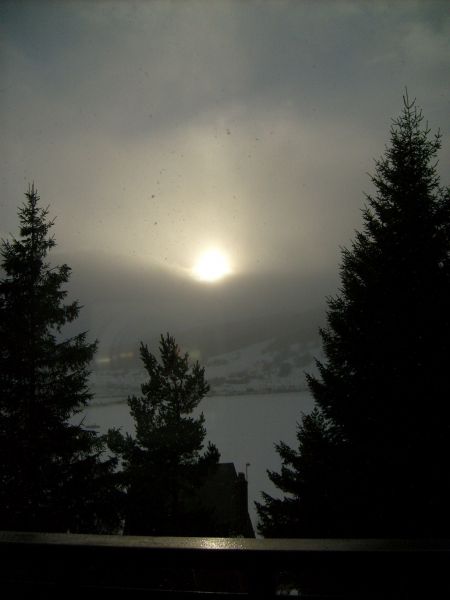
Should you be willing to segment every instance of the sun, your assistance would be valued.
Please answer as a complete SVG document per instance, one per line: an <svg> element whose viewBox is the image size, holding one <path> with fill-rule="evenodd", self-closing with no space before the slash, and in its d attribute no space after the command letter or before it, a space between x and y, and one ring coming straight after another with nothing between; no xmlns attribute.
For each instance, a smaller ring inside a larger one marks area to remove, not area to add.
<svg viewBox="0 0 450 600"><path fill-rule="evenodd" d="M210 249L201 254L193 269L193 274L198 280L208 282L215 282L220 280L232 272L229 261L226 255L222 252L216 249Z"/></svg>

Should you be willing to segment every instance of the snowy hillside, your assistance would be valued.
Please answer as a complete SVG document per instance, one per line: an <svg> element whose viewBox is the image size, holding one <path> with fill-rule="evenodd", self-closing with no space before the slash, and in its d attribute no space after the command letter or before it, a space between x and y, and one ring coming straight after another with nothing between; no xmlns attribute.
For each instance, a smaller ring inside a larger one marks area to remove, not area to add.
<svg viewBox="0 0 450 600"><path fill-rule="evenodd" d="M269 339L228 352L212 356L201 362L205 368L206 376L211 388L210 395L227 395L257 393L274 393L290 391L301 391L306 389L304 372L315 372L314 357L320 357L320 347L317 340L302 342L281 343L276 339ZM118 363L100 365L94 371L91 377L91 387L97 402L119 402L124 400L129 394L140 394L140 386L146 379L145 370L134 360L127 361L123 360Z"/></svg>
<svg viewBox="0 0 450 600"><path fill-rule="evenodd" d="M211 357L206 364L206 373L213 395L223 395L251 393L273 393L291 391L304 390L306 386L304 372L315 370L314 357L318 355L319 350L314 342L304 343L298 342L287 345L281 346L274 340L267 340L235 351Z"/></svg>

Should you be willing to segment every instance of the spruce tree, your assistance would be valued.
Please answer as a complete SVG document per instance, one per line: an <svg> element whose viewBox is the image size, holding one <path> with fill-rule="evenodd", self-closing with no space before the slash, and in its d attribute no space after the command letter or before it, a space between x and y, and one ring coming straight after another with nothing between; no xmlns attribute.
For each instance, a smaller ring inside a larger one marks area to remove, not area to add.
<svg viewBox="0 0 450 600"><path fill-rule="evenodd" d="M283 442L274 445L282 461L281 472L268 471L269 480L286 495L282 498L274 498L263 491L263 503L255 502L259 517L258 530L266 537L293 538L300 537L329 537L333 527L335 515L329 512L329 496L334 491L331 485L334 467L333 458L334 442L332 432L320 411L316 407L311 414L303 414L297 429L298 450L293 449Z"/></svg>
<svg viewBox="0 0 450 600"><path fill-rule="evenodd" d="M343 250L340 293L328 300L327 325L321 331L325 361L318 362L319 376L307 375L308 384L326 425L322 442L332 436L333 442L330 453L319 446L313 456L307 457L302 446L308 431L299 429L299 449L294 454L299 463L297 477L302 478L306 469L320 461L332 466L327 476L328 502L322 505L322 517L331 523L329 536L444 536L450 534L448 507L450 500L450 379L448 367L450 356L450 190L440 187L436 157L440 144L440 133L432 137L420 110L405 96L402 115L393 122L390 133L390 144L382 158L377 162L373 181L375 193L369 196L363 214L364 227L356 236L350 248ZM312 495L320 499L312 487L293 492L297 503L297 517L303 524ZM298 534L321 531L321 517L311 519L307 528L299 527ZM271 505L270 500L260 511L262 518ZM262 520L262 532L272 534Z"/></svg>
<svg viewBox="0 0 450 600"><path fill-rule="evenodd" d="M174 338L168 334L160 338L160 362L141 342L140 355L149 378L141 387L142 397L131 396L127 399L135 424L135 437L115 429L109 431L109 445L122 462L122 482L127 494L125 518L125 533L141 535L206 535L213 527L210 511L202 505L198 490L218 461L220 456L216 447L209 442L206 451L202 451L206 434L202 412L197 418L191 415L209 389L202 367L196 362L191 364L188 353L182 354Z"/></svg>
<svg viewBox="0 0 450 600"><path fill-rule="evenodd" d="M55 531L105 531L117 523L116 491L113 476L114 460L101 458L105 448L104 440L76 423L75 415L85 407L92 397L88 389L88 367L96 349L96 342L88 343L85 332L65 339L62 328L77 318L81 307L77 301L65 303L67 292L64 288L70 277L70 268L65 264L53 268L47 260L47 254L56 244L49 232L54 222L48 219L48 209L40 207L38 194L33 185L26 195L26 201L19 210L20 237L1 243L2 268L3 272L0 284L0 529Z"/></svg>

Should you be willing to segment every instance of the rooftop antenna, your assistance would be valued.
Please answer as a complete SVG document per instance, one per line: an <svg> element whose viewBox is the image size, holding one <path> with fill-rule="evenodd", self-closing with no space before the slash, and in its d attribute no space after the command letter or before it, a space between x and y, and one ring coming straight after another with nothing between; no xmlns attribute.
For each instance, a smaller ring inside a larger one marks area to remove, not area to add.
<svg viewBox="0 0 450 600"><path fill-rule="evenodd" d="M250 463L246 463L245 468L246 479L248 483L248 467L252 465Z"/></svg>

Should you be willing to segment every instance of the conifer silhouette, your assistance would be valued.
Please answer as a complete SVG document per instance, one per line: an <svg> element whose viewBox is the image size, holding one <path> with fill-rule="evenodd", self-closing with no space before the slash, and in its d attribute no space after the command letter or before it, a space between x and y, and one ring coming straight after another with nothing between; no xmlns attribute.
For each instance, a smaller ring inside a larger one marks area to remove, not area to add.
<svg viewBox="0 0 450 600"><path fill-rule="evenodd" d="M450 359L450 193L440 186L436 158L440 145L440 133L432 137L420 111L406 94L401 116L393 122L390 133L390 144L372 176L376 194L367 197L367 205L363 212L364 229L357 233L351 248L343 250L340 292L328 301L327 324L321 331L325 361L318 363L319 376L308 375L307 380L316 404L315 418L322 439L309 454L305 449L312 434L307 416L298 429L299 448L288 452L284 445L278 448L284 463L292 465L293 473L282 469L281 475L268 474L274 483L290 494L280 501L264 496L265 503L258 505L261 533L275 536L290 521L292 536L314 535L380 537L413 536L445 536L450 534L450 372L448 367ZM294 474L304 484L294 489L288 485ZM319 486L316 479L322 471L324 481Z"/></svg>
<svg viewBox="0 0 450 600"><path fill-rule="evenodd" d="M88 366L96 350L96 342L89 344L85 332L65 339L63 327L77 318L81 307L77 301L65 302L67 291L63 288L70 278L70 268L65 264L53 268L47 260L47 254L56 244L49 232L54 222L48 219L48 209L41 207L34 184L26 194L26 201L18 212L20 223L20 238L1 243L2 273L0 284L0 528L36 531L106 531L116 526L118 520L116 502L118 498L113 473L114 459L102 459L105 444L103 439L72 419L92 399L88 387Z"/></svg>

